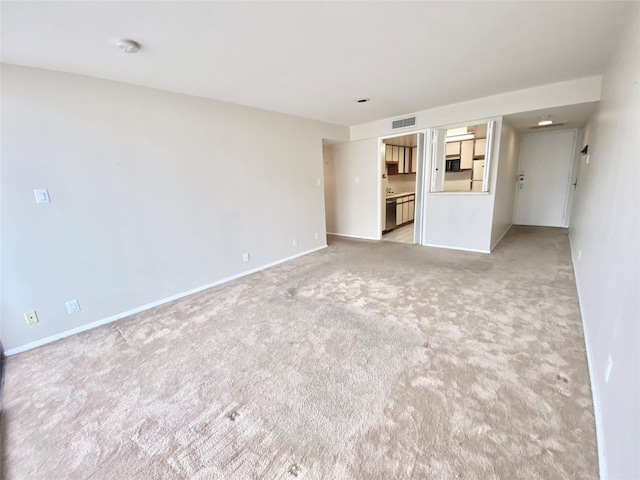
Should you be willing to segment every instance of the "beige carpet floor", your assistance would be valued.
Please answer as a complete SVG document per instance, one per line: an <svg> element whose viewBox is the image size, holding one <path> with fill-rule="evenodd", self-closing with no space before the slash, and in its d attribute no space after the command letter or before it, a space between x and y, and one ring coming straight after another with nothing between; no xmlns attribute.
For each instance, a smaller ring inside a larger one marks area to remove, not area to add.
<svg viewBox="0 0 640 480"><path fill-rule="evenodd" d="M594 418L582 330L566 230L516 226L491 255L391 243L331 238L327 249L131 317L7 359L2 463L8 480L45 479L491 479L594 479L598 478Z"/></svg>

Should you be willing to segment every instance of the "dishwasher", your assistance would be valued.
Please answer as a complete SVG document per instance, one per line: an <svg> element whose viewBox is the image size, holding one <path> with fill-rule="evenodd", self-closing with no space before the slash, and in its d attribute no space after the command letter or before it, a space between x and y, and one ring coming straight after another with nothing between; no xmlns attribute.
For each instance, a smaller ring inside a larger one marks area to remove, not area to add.
<svg viewBox="0 0 640 480"><path fill-rule="evenodd" d="M386 220L385 231L389 231L393 230L396 226L396 208L397 198L386 198Z"/></svg>

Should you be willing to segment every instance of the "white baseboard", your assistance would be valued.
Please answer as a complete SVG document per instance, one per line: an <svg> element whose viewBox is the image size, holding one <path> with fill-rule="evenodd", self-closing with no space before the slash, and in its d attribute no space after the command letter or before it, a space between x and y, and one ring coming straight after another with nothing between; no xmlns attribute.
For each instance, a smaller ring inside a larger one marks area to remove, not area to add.
<svg viewBox="0 0 640 480"><path fill-rule="evenodd" d="M327 244L319 247L249 270L213 282L169 297L99 320L81 326L73 329L67 330L51 336L17 347L4 351L5 355L9 356L21 353L75 334L101 326L132 315L205 290L213 287L277 265L311 253L327 248Z"/></svg>
<svg viewBox="0 0 640 480"><path fill-rule="evenodd" d="M513 225L509 225L509 226L494 244L491 245L491 249L489 250L493 251L496 246L500 243L505 236L510 230Z"/></svg>
<svg viewBox="0 0 640 480"><path fill-rule="evenodd" d="M570 234L569 239L572 263L577 290L578 300L583 330L589 375L590 379L595 422L599 465L599 470L600 480L609 480L604 434L604 430L600 404L599 393L597 385L597 378L593 362L590 339L588 330L582 310L582 304L579 285L575 267L574 250Z"/></svg>
<svg viewBox="0 0 640 480"><path fill-rule="evenodd" d="M330 232L327 232L327 235L331 235L349 238L359 239L370 240L381 240L381 238L377 238L371 237L352 235L346 234L342 234Z"/></svg>
<svg viewBox="0 0 640 480"><path fill-rule="evenodd" d="M433 244L424 244L423 246L431 247L436 248L449 249L453 250L466 251L477 253L490 253L490 251L488 250L475 249L459 247L450 246Z"/></svg>

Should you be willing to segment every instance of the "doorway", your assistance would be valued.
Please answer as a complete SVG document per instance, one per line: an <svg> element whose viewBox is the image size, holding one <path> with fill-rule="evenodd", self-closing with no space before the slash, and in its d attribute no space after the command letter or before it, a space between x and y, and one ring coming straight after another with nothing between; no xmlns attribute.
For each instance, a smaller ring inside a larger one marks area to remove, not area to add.
<svg viewBox="0 0 640 480"><path fill-rule="evenodd" d="M569 203L573 160L576 155L575 151L577 134L577 130L561 131L523 135L521 139L519 172L517 186L516 203L514 213L514 224L521 225L560 227L566 227L570 210Z"/></svg>
<svg viewBox="0 0 640 480"><path fill-rule="evenodd" d="M423 134L413 133L381 139L382 185L382 216L381 220L382 240L411 244L416 243L416 224L420 224L419 205L420 190L418 183L419 173L422 169L421 164Z"/></svg>

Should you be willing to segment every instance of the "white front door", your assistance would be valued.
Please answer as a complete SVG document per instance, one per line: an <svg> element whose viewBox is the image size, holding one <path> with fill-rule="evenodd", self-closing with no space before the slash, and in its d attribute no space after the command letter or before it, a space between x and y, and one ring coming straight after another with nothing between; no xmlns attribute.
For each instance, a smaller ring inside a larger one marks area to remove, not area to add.
<svg viewBox="0 0 640 480"><path fill-rule="evenodd" d="M575 147L576 131L561 131L523 135L521 139L520 156L520 167L514 220L514 224L559 227L564 226L564 219L569 206L567 205L573 156Z"/></svg>

